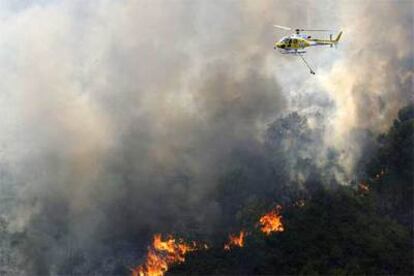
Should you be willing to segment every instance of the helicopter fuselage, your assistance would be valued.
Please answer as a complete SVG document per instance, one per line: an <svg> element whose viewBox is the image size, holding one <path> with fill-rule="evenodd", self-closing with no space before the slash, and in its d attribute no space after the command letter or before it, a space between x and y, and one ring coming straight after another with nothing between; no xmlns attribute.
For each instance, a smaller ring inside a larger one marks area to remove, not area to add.
<svg viewBox="0 0 414 276"><path fill-rule="evenodd" d="M274 44L274 49L280 49L284 51L281 51L287 54L290 53L294 54L295 53L304 52L300 51L308 47L313 46L328 45L332 47L334 45L338 42L343 32L340 32L335 40L332 40L332 35L329 40L319 39L312 38L310 35L300 33L293 34L290 36L284 37L280 40Z"/></svg>
<svg viewBox="0 0 414 276"><path fill-rule="evenodd" d="M287 54L297 56L301 58L310 71L310 73L314 75L315 73L305 59L304 54L306 53L305 48L312 46L317 46L328 45L331 47L336 46L340 39L342 34L342 30L335 39L332 39L332 34L329 35L329 39L321 39L313 38L309 35L301 32L331 32L334 30L320 29L305 29L299 28L293 29L293 28L280 25L274 25L274 27L284 30L295 30L295 33L289 36L286 36L274 43L274 49L279 49L281 54Z"/></svg>
<svg viewBox="0 0 414 276"><path fill-rule="evenodd" d="M285 50L294 50L303 49L307 47L312 46L311 45L310 41L306 40L311 38L310 36L305 38L303 35L297 35L295 34L288 37L283 37L282 39L275 43L274 48L277 49L277 48Z"/></svg>

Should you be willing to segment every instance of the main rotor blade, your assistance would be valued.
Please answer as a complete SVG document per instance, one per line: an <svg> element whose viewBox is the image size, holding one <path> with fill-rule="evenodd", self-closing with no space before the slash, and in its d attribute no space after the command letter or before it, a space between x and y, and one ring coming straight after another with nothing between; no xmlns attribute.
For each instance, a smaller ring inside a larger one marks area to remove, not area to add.
<svg viewBox="0 0 414 276"><path fill-rule="evenodd" d="M297 29L300 31L305 31L309 32L310 30L310 32L314 31L321 32L335 32L335 30L323 29Z"/></svg>
<svg viewBox="0 0 414 276"><path fill-rule="evenodd" d="M292 28L284 26L278 25L273 25L274 27L279 28L285 30L292 30Z"/></svg>

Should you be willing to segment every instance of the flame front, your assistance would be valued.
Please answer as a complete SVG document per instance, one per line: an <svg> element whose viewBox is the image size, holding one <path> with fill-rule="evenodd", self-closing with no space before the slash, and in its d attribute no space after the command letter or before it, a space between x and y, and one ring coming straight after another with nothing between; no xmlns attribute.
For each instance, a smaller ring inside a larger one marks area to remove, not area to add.
<svg viewBox="0 0 414 276"><path fill-rule="evenodd" d="M164 242L162 239L160 234L155 234L153 240L153 244L148 250L146 261L141 265L132 270L132 276L162 276L168 269L171 264L177 263L184 262L186 253L196 250L198 246L194 242L190 244L186 243L181 240L177 240L170 236Z"/></svg>
<svg viewBox="0 0 414 276"><path fill-rule="evenodd" d="M272 210L266 214L261 217L259 221L261 226L260 230L267 235L269 235L274 232L282 232L284 231L284 227L281 220L283 218L280 214L280 210L283 208L279 205L277 205L275 209Z"/></svg>
<svg viewBox="0 0 414 276"><path fill-rule="evenodd" d="M163 276L168 270L170 266L177 263L181 263L185 261L185 255L189 252L202 249L208 249L207 244L197 244L196 242L186 243L181 239L177 239L169 235L166 240L162 239L161 234L155 234L153 238L153 243L148 249L148 251L145 262L132 270L132 276ZM280 212L283 206L277 205L274 209L261 217L259 221L260 225L260 229L264 234L269 235L274 232L284 232L284 227L282 223ZM229 241L224 246L224 250L229 250L233 247L243 247L246 237L249 233L242 229L238 234L229 234ZM304 201L302 200L298 202L298 206L302 207L304 205Z"/></svg>
<svg viewBox="0 0 414 276"><path fill-rule="evenodd" d="M246 235L246 232L242 230L238 235L236 234L230 234L229 236L229 240L224 246L224 250L228 250L227 251L231 249L231 247L243 247L244 243L244 239Z"/></svg>

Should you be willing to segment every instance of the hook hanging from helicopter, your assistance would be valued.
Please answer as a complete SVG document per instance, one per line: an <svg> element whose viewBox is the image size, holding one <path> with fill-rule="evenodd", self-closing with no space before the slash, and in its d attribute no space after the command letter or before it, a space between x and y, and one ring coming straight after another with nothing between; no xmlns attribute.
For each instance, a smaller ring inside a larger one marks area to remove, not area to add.
<svg viewBox="0 0 414 276"><path fill-rule="evenodd" d="M287 31L294 30L294 33L288 36L282 38L274 44L274 49L279 49L281 54L287 54L291 55L300 56L304 63L309 69L311 74L315 74L315 73L310 66L306 61L303 56L306 53L305 48L313 46L324 46L328 45L331 47L336 46L340 39L342 35L342 31L341 30L334 40L332 37L332 32L335 32L335 30L323 29L299 29L301 28L294 29L289 27L278 25L274 25L274 27ZM310 35L309 35L302 32L331 32L329 39L322 39L314 38Z"/></svg>

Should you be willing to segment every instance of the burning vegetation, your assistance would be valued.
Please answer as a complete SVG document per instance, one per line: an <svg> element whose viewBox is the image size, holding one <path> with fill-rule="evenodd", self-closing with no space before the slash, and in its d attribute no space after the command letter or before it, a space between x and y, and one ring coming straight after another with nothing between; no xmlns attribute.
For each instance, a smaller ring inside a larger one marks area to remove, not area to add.
<svg viewBox="0 0 414 276"><path fill-rule="evenodd" d="M224 250L228 251L233 247L243 247L244 245L244 241L247 234L243 229L239 234L231 234L230 233L228 242L224 245Z"/></svg>
<svg viewBox="0 0 414 276"><path fill-rule="evenodd" d="M223 247L222 239L211 242L216 245L207 252L184 257L185 252L195 250L191 244L187 245L190 249L169 260L170 254L177 255L176 250L169 249L174 242L165 241L163 246L152 246L149 250L146 262L134 270L135 275L162 275L167 271L173 275L288 275L311 274L332 275L336 274L381 275L387 274L406 275L413 275L412 232L412 182L413 176L411 151L401 145L412 143L414 125L412 116L409 124L402 122L395 125L395 129L386 136L377 154L367 165L368 171L361 174L370 176L355 183L351 187L339 186L334 189L323 188L314 190L299 199L283 204L283 209L289 209L288 233L277 235L285 230L285 222L281 205L277 205L267 213L259 213L262 209L262 204L253 207L253 212L245 212L239 221L245 222L252 221L257 223L249 227L245 225L240 232L232 232ZM228 253L239 246L248 249ZM391 221L382 215L387 214L395 218ZM414 117L414 106L409 113ZM358 252L358 254L349 254L349 252ZM301 250L296 250L301 244ZM370 194L374 196L363 197Z"/></svg>
<svg viewBox="0 0 414 276"><path fill-rule="evenodd" d="M282 232L284 231L284 227L282 223L282 217L280 214L282 207L281 205L276 205L276 207L269 212L262 216L259 221L260 225L260 229L264 234L269 235L274 232Z"/></svg>
<svg viewBox="0 0 414 276"><path fill-rule="evenodd" d="M176 263L180 263L185 261L185 255L189 252L202 248L195 242L187 243L180 239L176 239L171 236L167 237L167 240L162 240L161 234L154 235L152 246L148 250L147 256L145 262L141 265L137 267L132 270L132 276L142 276L146 275L151 276L159 276L163 275L168 270L169 266ZM203 247L206 248L205 244Z"/></svg>
<svg viewBox="0 0 414 276"><path fill-rule="evenodd" d="M176 239L169 235L166 240L162 240L161 234L154 235L152 246L149 247L146 259L144 263L136 268L132 269L132 276L161 276L165 274L171 265L185 262L185 255L189 252L201 249L208 249L207 244L199 244L195 242L187 243L180 239ZM281 221L282 217L280 214L282 207L281 205L276 205L275 209L262 216L259 221L260 225L260 229L262 233L269 235L274 232L281 232L285 230ZM229 251L235 247L244 247L245 239L248 234L245 230L241 230L238 234L229 234L228 241L224 246L224 250Z"/></svg>

